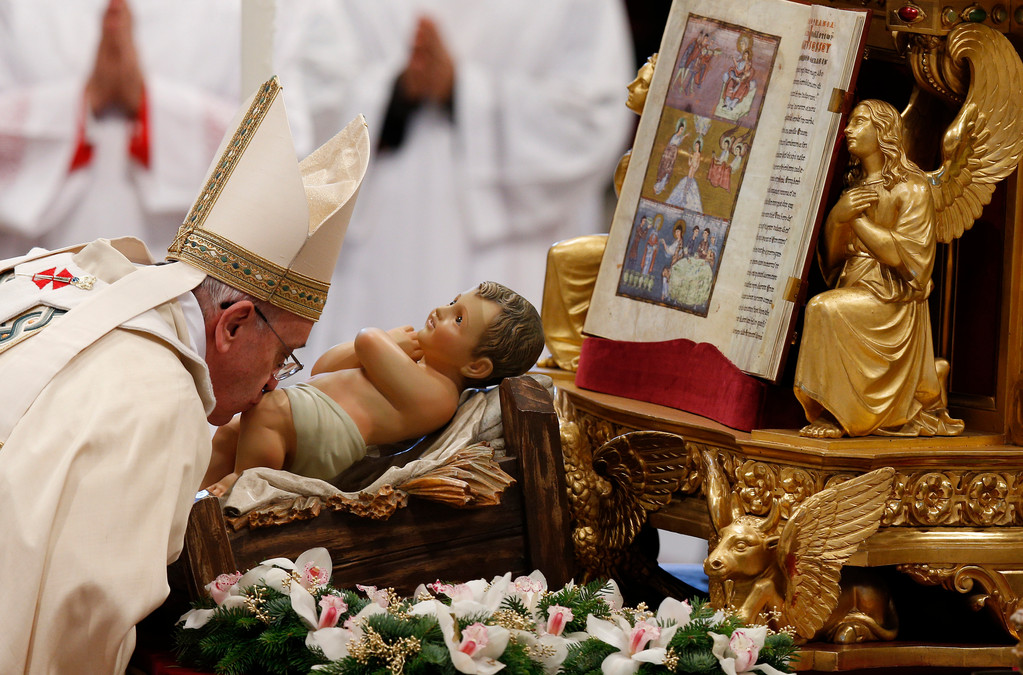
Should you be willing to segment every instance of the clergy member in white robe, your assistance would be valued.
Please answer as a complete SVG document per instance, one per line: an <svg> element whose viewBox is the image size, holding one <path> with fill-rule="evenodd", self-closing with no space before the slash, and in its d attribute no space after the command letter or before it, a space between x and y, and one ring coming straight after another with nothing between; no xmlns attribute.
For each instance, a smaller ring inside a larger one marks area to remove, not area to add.
<svg viewBox="0 0 1023 675"><path fill-rule="evenodd" d="M81 673L122 672L133 649L133 624L153 610L167 593L165 566L179 554L190 504L210 458L209 428L205 418L214 401L210 378L200 355L205 346L201 313L190 336L181 302L169 302L135 320L133 330L114 330L82 352L82 357L56 374L18 423L0 451L0 568L17 579L18 592L5 591L0 626L0 672ZM73 270L78 277L97 276L96 287L87 291L70 287L45 289L62 300L73 294L84 300L135 269L131 261L106 242L100 240L71 260L62 259L56 271ZM24 353L17 345L0 353L0 368L8 373L5 387L26 386L8 377ZM53 257L23 263L21 270L45 271L54 266ZM59 327L60 316L39 335ZM200 308L193 297L188 306L197 315ZM54 302L47 294L40 294L39 302ZM11 293L2 293L0 302L11 300ZM143 256L133 256L136 262L150 262ZM2 285L14 286L9 275Z"/></svg>
<svg viewBox="0 0 1023 675"><path fill-rule="evenodd" d="M70 251L40 252L0 263L0 508L0 573L9 580L0 597L0 673L121 675L134 649L134 625L162 603L168 592L166 565L180 553L187 517L211 454L209 423L222 424L253 405L299 365L292 359L318 318L370 153L365 121L359 117L300 164L295 156L278 81L273 77L245 104L226 134L204 186L168 251L169 264L154 265L139 240L97 241ZM236 129L246 129L242 143L233 143Z"/></svg>
<svg viewBox="0 0 1023 675"><path fill-rule="evenodd" d="M167 248L200 186L207 166L239 101L241 0L112 0L3 0L0 4L0 259L19 255L34 245L52 249L105 236L133 236L143 240L155 252ZM334 6L320 0L304 0L278 16L274 48L277 71L288 84L287 97L298 156L304 156L315 146L314 132L307 114L306 95L324 88L317 76L346 62L348 42L337 37L343 31ZM84 92L99 57L117 71L136 61L144 84L143 105L130 111L115 102L94 112ZM114 10L108 20L107 53L100 48L106 11ZM342 123L334 119L332 131ZM128 35L122 24L128 18Z"/></svg>
<svg viewBox="0 0 1023 675"><path fill-rule="evenodd" d="M633 121L625 103L635 67L624 4L618 0L525 0L514 2L479 2L475 0L339 0L361 61L338 91L339 120L357 111L365 113L377 149L334 278L335 293L307 353L312 360L332 344L352 339L363 325L419 325L434 304L486 279L504 283L540 306L548 247L562 238L608 230L603 203L617 161L626 147ZM401 88L395 83L413 57L417 38L427 67L438 58L431 42L439 43L450 60L453 78L449 101L404 99L389 107Z"/></svg>

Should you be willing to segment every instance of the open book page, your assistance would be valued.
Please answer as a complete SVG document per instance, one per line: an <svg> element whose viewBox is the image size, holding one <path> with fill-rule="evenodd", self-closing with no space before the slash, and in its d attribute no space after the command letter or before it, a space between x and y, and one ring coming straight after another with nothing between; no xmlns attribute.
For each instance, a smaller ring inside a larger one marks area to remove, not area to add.
<svg viewBox="0 0 1023 675"><path fill-rule="evenodd" d="M834 89L847 90L857 63L868 13L778 0L748 4L702 0L676 0L670 15L585 326L586 333L619 340L654 341L681 338L713 344L744 372L776 380L791 326L800 279L805 275L842 115L828 110Z"/></svg>

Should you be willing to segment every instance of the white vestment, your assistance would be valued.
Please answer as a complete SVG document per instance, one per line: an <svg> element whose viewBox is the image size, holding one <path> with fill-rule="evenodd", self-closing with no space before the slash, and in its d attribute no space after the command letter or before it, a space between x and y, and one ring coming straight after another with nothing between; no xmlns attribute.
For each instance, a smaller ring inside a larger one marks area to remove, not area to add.
<svg viewBox="0 0 1023 675"><path fill-rule="evenodd" d="M104 236L135 236L157 253L167 248L200 188L207 169L240 100L240 0L132 0L133 33L144 78L148 110L149 166L145 167L127 151L135 120L112 114L97 118L88 115L82 94L95 60L103 12L109 0L1 0L0 5L0 259L16 256L35 246L53 249ZM321 76L343 59L348 44L336 19L337 11L324 0L304 0L278 12L273 59L283 85L297 151L301 156L315 148L308 91L318 96L324 87ZM82 127L94 153L87 165L69 172Z"/></svg>
<svg viewBox="0 0 1023 675"><path fill-rule="evenodd" d="M0 448L0 571L10 580L0 597L0 672L48 675L71 673L123 673L134 648L134 625L162 603L167 594L166 565L178 556L190 507L210 458L210 435L206 417L214 402L206 366L192 348L179 302L170 301L140 315L83 349L40 390L31 377L17 376L34 344L72 320L75 307L36 334L0 352L0 372L5 373L0 401L2 411L24 404L24 397L40 391ZM72 258L74 275L80 270L100 278L93 290L47 287L47 300L60 307L64 296L75 292L89 300L121 276L136 277L135 266L105 241L94 242ZM0 305L10 306L11 294L37 293L31 276L0 282ZM23 264L18 273L48 272L53 256ZM203 274L177 263L156 270L187 271L186 284L198 283ZM145 306L154 295L136 289L131 300ZM11 328L10 316L0 316L0 338ZM68 258L59 259L54 274L60 275Z"/></svg>
<svg viewBox="0 0 1023 675"><path fill-rule="evenodd" d="M618 159L626 147L634 116L626 107L627 86L636 74L624 7L619 0L523 0L515 2L480 2L476 0L352 0L341 4L361 62L350 68L351 77L339 91L337 121L364 112L376 145L396 78L406 66L418 16L432 17L454 61L455 79L451 112L429 104L412 114L401 146L374 152L334 275L324 315L305 353L311 362L332 344L352 340L362 326L422 325L431 309L488 278L506 285L526 296L539 310L548 248L559 239L608 229L602 206Z"/></svg>

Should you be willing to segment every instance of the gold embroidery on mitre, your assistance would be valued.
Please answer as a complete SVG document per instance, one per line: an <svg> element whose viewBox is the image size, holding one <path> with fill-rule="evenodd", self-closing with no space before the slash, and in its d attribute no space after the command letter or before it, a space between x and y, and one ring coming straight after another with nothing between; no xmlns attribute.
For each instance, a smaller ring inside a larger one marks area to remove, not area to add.
<svg viewBox="0 0 1023 675"><path fill-rule="evenodd" d="M168 258L174 260L185 260L218 279L255 297L304 317L317 320L322 312L329 285L307 276L291 271L264 258L215 233L205 230L202 226L241 157L280 90L278 79L274 77L266 83L256 97L221 156L203 191L197 199L169 249Z"/></svg>
<svg viewBox="0 0 1023 675"><path fill-rule="evenodd" d="M259 95L255 96L248 110L219 159L215 169L211 174L203 191L196 200L185 219L169 249L168 259L180 259L176 256L187 252L184 248L184 240L194 231L201 228L237 164L280 90L278 79L274 76L264 84Z"/></svg>
<svg viewBox="0 0 1023 675"><path fill-rule="evenodd" d="M261 300L265 300L276 306L306 318L317 320L322 312L329 288L328 284L285 268L242 248L228 239L204 230L196 230L185 236L181 257L220 280Z"/></svg>

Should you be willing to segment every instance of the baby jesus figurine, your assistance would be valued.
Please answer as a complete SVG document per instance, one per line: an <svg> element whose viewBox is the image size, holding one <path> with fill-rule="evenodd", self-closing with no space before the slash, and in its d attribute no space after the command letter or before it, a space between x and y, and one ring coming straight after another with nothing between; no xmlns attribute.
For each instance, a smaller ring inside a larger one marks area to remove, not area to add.
<svg viewBox="0 0 1023 675"><path fill-rule="evenodd" d="M496 282L486 282L457 296L450 304L432 310L420 332L407 325L387 331L369 327L360 331L353 342L336 345L318 358L308 382L267 392L257 405L218 430L213 437L213 455L203 483L211 495L225 495L245 469L256 467L282 468L301 475L330 481L365 455L367 445L388 444L422 436L443 426L455 413L462 389L498 384L503 378L525 374L536 362L544 346L542 324L536 309L523 297Z"/></svg>

